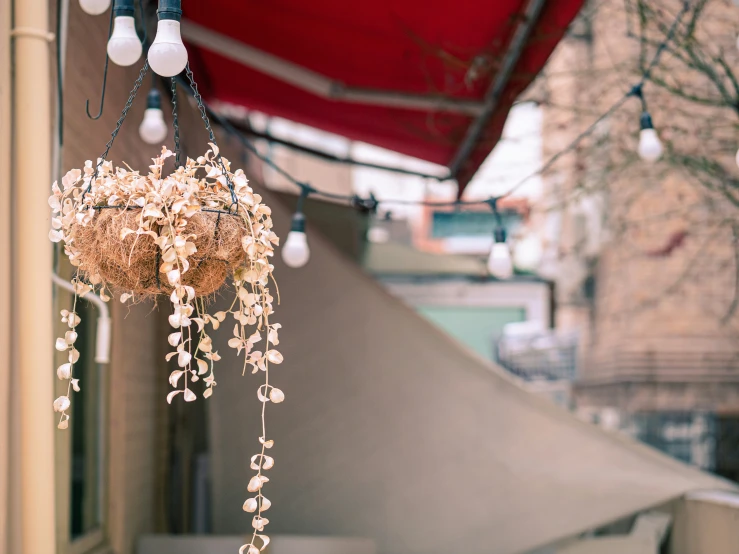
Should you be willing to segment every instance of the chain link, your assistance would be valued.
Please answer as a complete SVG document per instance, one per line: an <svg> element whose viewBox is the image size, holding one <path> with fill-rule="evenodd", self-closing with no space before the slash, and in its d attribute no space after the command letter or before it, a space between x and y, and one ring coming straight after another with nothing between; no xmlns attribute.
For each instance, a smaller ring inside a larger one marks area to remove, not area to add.
<svg viewBox="0 0 739 554"><path fill-rule="evenodd" d="M181 165L181 155L180 134L178 122L178 107L176 87L176 80L173 76L171 80L171 84L172 102L173 108L172 112L173 116L174 141L175 147L175 169L178 169Z"/></svg>
<svg viewBox="0 0 739 554"><path fill-rule="evenodd" d="M99 170L102 165L106 160L110 150L126 118L138 91L141 86L149 68L148 59L142 68L120 116L118 120L115 128L97 165L84 194L90 193L93 184L98 176Z"/></svg>
<svg viewBox="0 0 739 554"><path fill-rule="evenodd" d="M217 144L213 130L210 124L202 98L200 94L191 69L188 62L185 69L191 88L203 121L208 132L210 142L217 146ZM227 182L233 203L231 207L238 204L238 200L235 194L234 185L229 177L224 163L219 152L216 157L220 165Z"/></svg>

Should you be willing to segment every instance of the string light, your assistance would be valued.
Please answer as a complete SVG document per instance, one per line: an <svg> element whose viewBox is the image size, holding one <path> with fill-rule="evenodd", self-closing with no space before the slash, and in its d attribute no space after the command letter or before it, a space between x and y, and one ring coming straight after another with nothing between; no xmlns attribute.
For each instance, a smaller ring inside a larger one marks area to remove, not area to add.
<svg viewBox="0 0 739 554"><path fill-rule="evenodd" d="M310 252L305 231L305 217L302 211L304 202L307 197L313 190L310 186L301 183L301 193L298 199L296 210L292 218L291 228L281 251L281 255L284 262L288 267L295 268L300 268L306 265L310 258Z"/></svg>
<svg viewBox="0 0 739 554"><path fill-rule="evenodd" d="M660 158L663 152L663 147L658 135L653 126L650 114L646 110L641 114L640 125L640 137L637 151L641 159L648 162L654 162Z"/></svg>
<svg viewBox="0 0 739 554"><path fill-rule="evenodd" d="M508 279L513 275L513 264L509 247L506 241L506 231L503 225L501 216L497 208L497 204L498 198L491 198L486 201L493 211L495 219L494 239L487 263L488 272L493 276L501 280Z"/></svg>
<svg viewBox="0 0 739 554"><path fill-rule="evenodd" d="M139 128L139 134L142 140L147 144L160 145L167 138L168 129L164 119L163 112L161 108L161 95L157 89L152 88L147 97L147 105L142 122Z"/></svg>
<svg viewBox="0 0 739 554"><path fill-rule="evenodd" d="M114 20L114 24L113 31L109 39L107 46L107 52L111 61L120 66L129 66L138 61L142 54L143 48L135 27L133 0L115 0L113 8Z"/></svg>
<svg viewBox="0 0 739 554"><path fill-rule="evenodd" d="M640 132L637 153L642 160L649 162L654 162L661 157L663 151L663 147L658 135L653 125L643 93L642 88L642 83L639 83L630 90L630 96L635 96L640 100L642 107L642 113L640 119Z"/></svg>
<svg viewBox="0 0 739 554"><path fill-rule="evenodd" d="M90 15L99 15L105 12L110 6L111 0L79 0L80 8L86 13Z"/></svg>
<svg viewBox="0 0 739 554"><path fill-rule="evenodd" d="M180 22L182 13L180 0L160 0L157 12L158 23L156 37L148 52L148 61L153 71L163 77L173 77L181 73L186 67L188 60L187 51L182 41L180 29Z"/></svg>
<svg viewBox="0 0 739 554"><path fill-rule="evenodd" d="M620 98L569 143L534 172L519 181L505 192L493 199L465 201L459 200L449 202L396 200L382 200L382 204L398 204L441 207L456 207L487 204L492 207L496 216L496 226L493 243L487 265L491 274L501 279L507 279L513 275L513 262L510 249L506 241L506 233L497 210L496 201L511 195L529 180L546 172L562 157L572 151L604 121L618 110L633 96L641 98L643 109L638 153L646 160L656 160L662 155L663 147L654 128L642 94L642 88L669 43L673 38L681 20L690 9L690 2L684 2L681 9L637 84ZM302 183L268 156L263 155L251 141L224 117L203 102L204 107L212 118L230 135L237 139L245 149L301 190L297 209L294 215L291 230L282 249L283 260L289 267L302 267L308 262L310 253L305 232L305 217L302 213L302 203L308 194L331 199L345 201L360 209L371 204L376 209L378 201L372 197L362 200L358 196L331 193L310 187ZM179 27L180 1L160 0L158 15L163 9L163 5L176 5L177 21ZM155 71L161 75L152 62L150 49L149 61ZM185 63L187 54L183 47ZM739 152L736 159L739 165ZM185 85L185 90L192 93Z"/></svg>

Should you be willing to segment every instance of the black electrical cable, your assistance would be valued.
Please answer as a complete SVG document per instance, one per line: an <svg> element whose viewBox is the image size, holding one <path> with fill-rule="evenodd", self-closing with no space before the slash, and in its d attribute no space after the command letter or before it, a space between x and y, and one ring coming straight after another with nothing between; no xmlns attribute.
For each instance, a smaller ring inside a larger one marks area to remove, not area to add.
<svg viewBox="0 0 739 554"><path fill-rule="evenodd" d="M556 153L534 172L522 179L502 194L481 200L427 201L403 200L378 200L372 196L368 199L361 199L358 195L333 193L314 188L298 179L274 162L271 158L260 153L256 146L246 137L244 132L238 129L225 117L208 105L200 96L194 83L189 65L187 69L188 82L181 75L174 78L179 81L185 91L196 99L201 116L209 133L209 137L213 142L215 138L207 117L209 117L222 127L226 133L237 139L245 149L262 162L301 190L301 197L312 195L329 199L343 201L361 208L370 206L375 210L378 203L385 204L414 205L442 207L481 205L491 205L501 199L509 196L534 177L541 175L553 166L561 157L574 150L580 142L592 133L602 121L608 118L625 104L631 97L639 97L645 109L646 105L642 90L652 71L657 65L668 44L672 41L682 18L690 9L690 2L684 2L683 6L638 82L607 110L578 135L564 148ZM106 149L106 155L115 137L127 110L124 108L124 113ZM335 159L345 163L357 163L348 159ZM376 168L393 171L395 169L376 166ZM429 175L425 177L444 180L437 176ZM372 165L359 162L356 165ZM131 96L126 108L130 107ZM134 88L133 96L138 87Z"/></svg>
<svg viewBox="0 0 739 554"><path fill-rule="evenodd" d="M534 172L523 178L502 194L487 199L468 201L461 200L447 201L382 200L376 200L381 204L413 205L442 207L480 205L490 204L491 200L498 200L509 196L533 178L541 175L553 166L561 157L574 150L580 142L591 134L603 120L607 119L617 111L632 97L639 97L644 107L646 105L642 92L643 87L652 71L657 65L666 47L673 38L681 20L690 9L689 2L684 2L681 10L677 15L665 38L658 48L639 81L607 110L578 135L564 148L556 153L545 163ZM253 143L225 117L219 114L203 101L202 103L209 115L229 134L237 139L248 151L291 183L302 188L305 184L277 164L271 158L261 154ZM355 201L356 195L347 195L327 192L311 187L311 195L351 203Z"/></svg>

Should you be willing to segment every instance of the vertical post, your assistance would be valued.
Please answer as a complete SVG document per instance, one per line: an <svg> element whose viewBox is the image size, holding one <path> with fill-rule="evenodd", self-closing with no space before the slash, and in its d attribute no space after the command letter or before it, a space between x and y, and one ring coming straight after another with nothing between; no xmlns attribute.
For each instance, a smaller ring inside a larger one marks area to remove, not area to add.
<svg viewBox="0 0 739 554"><path fill-rule="evenodd" d="M10 407L11 335L11 315L9 309L2 309L0 313L0 551L10 552L8 525L10 514L9 474L10 456ZM0 117L0 305L8 307L10 303L11 259L10 249L11 217L10 212L11 194L10 189L11 177L10 164L11 126L9 117ZM0 47L0 114L11 114L11 67L10 50L11 8L10 0L0 0L0 43L6 47Z"/></svg>
<svg viewBox="0 0 739 554"><path fill-rule="evenodd" d="M50 220L47 200L50 192L52 153L51 142L52 119L51 114L49 19L49 0L14 0L14 20L13 145L12 180L14 202L12 215L13 223L11 243L13 300L11 308L13 319L14 390L17 395L20 419L20 525L22 554L52 554L56 551L54 453L54 415L51 409L54 392L52 313L52 250L48 235Z"/></svg>

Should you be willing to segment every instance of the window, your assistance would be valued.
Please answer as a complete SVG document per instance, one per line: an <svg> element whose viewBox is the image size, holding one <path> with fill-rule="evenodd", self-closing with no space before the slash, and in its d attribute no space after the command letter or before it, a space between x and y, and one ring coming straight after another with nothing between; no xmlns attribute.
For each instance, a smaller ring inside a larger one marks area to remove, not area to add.
<svg viewBox="0 0 739 554"><path fill-rule="evenodd" d="M495 215L490 211L479 211L475 212L465 211L435 211L432 216L431 237L437 239L456 237L492 237L496 224ZM505 211L500 214L505 228L509 236L514 235L517 228L521 222L521 217L517 212Z"/></svg>
<svg viewBox="0 0 739 554"><path fill-rule="evenodd" d="M80 378L81 392L74 394L70 423L71 436L70 499L70 537L74 540L102 526L103 520L103 469L104 453L101 375L98 366L94 361L94 345L96 314L95 309L82 299L78 311L82 319L77 347L80 352L80 361L75 367L75 378Z"/></svg>
<svg viewBox="0 0 739 554"><path fill-rule="evenodd" d="M641 413L634 416L637 432L637 437L644 442L683 462L698 466L704 469L712 469L714 465L714 455L713 451L714 431L713 418L712 414L701 412L655 412L653 413Z"/></svg>

